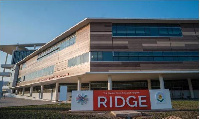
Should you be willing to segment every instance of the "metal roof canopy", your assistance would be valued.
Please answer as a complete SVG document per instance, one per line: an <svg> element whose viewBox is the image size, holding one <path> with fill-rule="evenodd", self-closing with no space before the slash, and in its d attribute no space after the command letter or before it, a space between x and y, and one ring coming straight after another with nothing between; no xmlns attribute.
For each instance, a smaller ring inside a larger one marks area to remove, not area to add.
<svg viewBox="0 0 200 119"><path fill-rule="evenodd" d="M61 34L55 38L51 41L47 43L34 52L30 55L25 58L21 61L16 64L19 65L30 59L40 53L52 46L61 41L65 38L69 36L75 32L76 31L90 23L95 22L104 22L121 23L199 23L199 20L197 19L141 19L125 18L86 18L84 19L78 23Z"/></svg>
<svg viewBox="0 0 200 119"><path fill-rule="evenodd" d="M0 51L2 51L11 55L12 55L12 53L15 49L16 51L17 46L18 48L18 50L28 50L26 47L43 46L45 43L32 43L30 44L20 44L6 45L0 45Z"/></svg>

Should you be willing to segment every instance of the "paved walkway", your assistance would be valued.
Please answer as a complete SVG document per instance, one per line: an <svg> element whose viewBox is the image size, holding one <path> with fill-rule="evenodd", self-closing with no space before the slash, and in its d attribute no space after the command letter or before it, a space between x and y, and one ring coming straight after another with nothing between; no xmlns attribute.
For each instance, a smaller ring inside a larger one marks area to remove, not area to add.
<svg viewBox="0 0 200 119"><path fill-rule="evenodd" d="M5 97L5 99L3 98L0 99L0 107L6 107L15 106L19 106L34 105L38 105L51 104L55 104L55 102L47 101L34 100L26 99L11 97Z"/></svg>

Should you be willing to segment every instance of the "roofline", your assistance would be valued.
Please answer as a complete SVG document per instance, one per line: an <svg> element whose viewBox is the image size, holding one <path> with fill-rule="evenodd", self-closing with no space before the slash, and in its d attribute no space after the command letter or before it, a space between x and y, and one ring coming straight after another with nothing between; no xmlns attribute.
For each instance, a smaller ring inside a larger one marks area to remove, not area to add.
<svg viewBox="0 0 200 119"><path fill-rule="evenodd" d="M28 46L32 46L36 45L37 46L41 46L45 44L46 43L27 43L23 44L19 44L5 45L0 45L1 46L22 46L27 47Z"/></svg>
<svg viewBox="0 0 200 119"><path fill-rule="evenodd" d="M149 18L148 19L142 18L135 18L137 19L129 18L86 18L84 19L73 26L71 27L67 30L56 37L52 40L48 42L44 45L28 56L24 58L24 59L17 63L17 65L19 65L30 59L43 51L55 44L59 42L68 36L72 34L76 31L83 27L92 22L104 22L121 23L199 23L199 20L197 19L173 19L163 18L159 19Z"/></svg>

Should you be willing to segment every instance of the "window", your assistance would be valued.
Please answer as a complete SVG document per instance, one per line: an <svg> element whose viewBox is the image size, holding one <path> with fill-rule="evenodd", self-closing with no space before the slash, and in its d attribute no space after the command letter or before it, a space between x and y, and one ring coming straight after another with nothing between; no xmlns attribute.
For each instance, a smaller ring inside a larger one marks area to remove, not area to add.
<svg viewBox="0 0 200 119"><path fill-rule="evenodd" d="M135 27L132 25L127 24L126 28L127 32L126 31L127 36L130 36L135 35ZM116 30L116 29L115 28L115 30Z"/></svg>
<svg viewBox="0 0 200 119"><path fill-rule="evenodd" d="M113 36L121 36L125 37L127 36L138 37L149 36L153 37L162 36L167 37L178 36L182 36L182 34L180 26L176 24L141 24L137 23L133 24L129 23L125 24L119 23L114 23L112 26L112 30Z"/></svg>
<svg viewBox="0 0 200 119"><path fill-rule="evenodd" d="M120 36L126 36L126 25L124 24L120 24L122 25L118 25L117 28L117 35Z"/></svg>
<svg viewBox="0 0 200 119"><path fill-rule="evenodd" d="M62 41L53 46L45 51L39 54L37 59L38 61L43 59L44 58L49 56L61 50L65 49L65 48L70 46L74 44L76 41L76 37L74 34L66 38Z"/></svg>
<svg viewBox="0 0 200 119"><path fill-rule="evenodd" d="M168 29L166 28L159 28L159 34L162 35L168 35Z"/></svg>
<svg viewBox="0 0 200 119"><path fill-rule="evenodd" d="M92 52L91 55L91 60L94 61L98 61L97 53L98 54L97 52Z"/></svg>
<svg viewBox="0 0 200 119"><path fill-rule="evenodd" d="M199 56L197 51L189 52L184 52L176 51L178 52L172 51L171 52L165 51L153 51L145 52L147 51L141 52L107 52L103 51L101 52L91 52L91 61L198 61L199 59L198 55Z"/></svg>
<svg viewBox="0 0 200 119"><path fill-rule="evenodd" d="M28 74L23 77L23 81L26 81L34 79L40 77L49 75L53 74L54 70L54 65L47 67L43 69L33 72L32 72Z"/></svg>
<svg viewBox="0 0 200 119"><path fill-rule="evenodd" d="M70 67L78 65L89 61L89 53L85 53L81 55L70 59L68 61L68 67ZM91 59L92 59L92 58L91 57Z"/></svg>
<svg viewBox="0 0 200 119"><path fill-rule="evenodd" d="M23 59L27 56L34 52L36 50L30 50L28 51L14 51L12 57L11 64L15 64Z"/></svg>

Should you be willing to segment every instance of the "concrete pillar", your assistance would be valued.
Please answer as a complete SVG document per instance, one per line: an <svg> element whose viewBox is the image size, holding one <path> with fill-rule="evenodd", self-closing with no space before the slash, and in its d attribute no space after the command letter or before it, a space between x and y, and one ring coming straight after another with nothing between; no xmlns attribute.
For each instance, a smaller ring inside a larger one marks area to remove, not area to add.
<svg viewBox="0 0 200 119"><path fill-rule="evenodd" d="M31 86L30 89L30 96L32 96L33 88L33 86Z"/></svg>
<svg viewBox="0 0 200 119"><path fill-rule="evenodd" d="M44 86L42 84L41 87L41 95L40 99L43 99L43 90Z"/></svg>
<svg viewBox="0 0 200 119"><path fill-rule="evenodd" d="M89 82L89 90L91 90L91 82Z"/></svg>
<svg viewBox="0 0 200 119"><path fill-rule="evenodd" d="M164 84L163 76L161 75L159 75L160 87L160 89L165 89Z"/></svg>
<svg viewBox="0 0 200 119"><path fill-rule="evenodd" d="M191 98L194 98L194 95L192 83L190 78L186 79L188 80L189 90L190 90Z"/></svg>
<svg viewBox="0 0 200 119"><path fill-rule="evenodd" d="M58 92L59 84L60 83L56 82L55 93L55 101L58 101Z"/></svg>
<svg viewBox="0 0 200 119"><path fill-rule="evenodd" d="M79 76L78 79L77 91L81 91L81 78Z"/></svg>
<svg viewBox="0 0 200 119"><path fill-rule="evenodd" d="M18 89L16 89L15 92L16 96L18 93Z"/></svg>
<svg viewBox="0 0 200 119"><path fill-rule="evenodd" d="M147 80L148 84L148 89L151 90L151 79L149 79Z"/></svg>
<svg viewBox="0 0 200 119"><path fill-rule="evenodd" d="M112 90L112 78L109 74L108 79L108 90Z"/></svg>
<svg viewBox="0 0 200 119"><path fill-rule="evenodd" d="M25 90L25 86L24 88L23 86L22 95L24 95Z"/></svg>

